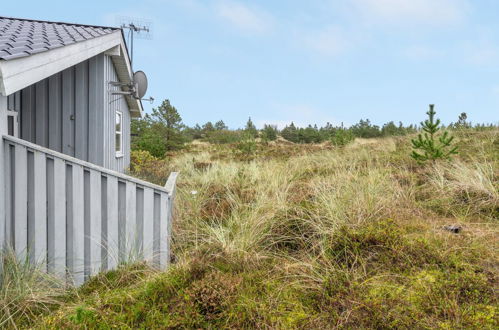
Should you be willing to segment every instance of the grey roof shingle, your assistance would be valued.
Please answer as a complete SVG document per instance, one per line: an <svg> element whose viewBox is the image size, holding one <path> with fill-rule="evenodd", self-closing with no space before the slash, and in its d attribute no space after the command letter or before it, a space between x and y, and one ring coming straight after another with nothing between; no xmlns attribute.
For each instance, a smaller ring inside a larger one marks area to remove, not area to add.
<svg viewBox="0 0 499 330"><path fill-rule="evenodd" d="M120 28L96 26L56 22L40 21L14 18L0 17L0 60L8 60L28 56L52 49L65 46L109 34Z"/></svg>

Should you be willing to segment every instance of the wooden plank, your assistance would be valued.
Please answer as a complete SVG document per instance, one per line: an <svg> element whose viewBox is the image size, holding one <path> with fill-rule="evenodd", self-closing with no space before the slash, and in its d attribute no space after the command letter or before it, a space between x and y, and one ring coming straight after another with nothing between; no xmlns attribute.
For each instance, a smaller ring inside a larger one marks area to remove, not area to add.
<svg viewBox="0 0 499 330"><path fill-rule="evenodd" d="M0 177L0 182L5 179L5 190L3 191L0 188L0 198L3 192L4 194L5 204L5 218L1 218L3 213L0 213L0 218L5 220L3 227L4 228L4 240L0 242L4 242L0 247L4 247L4 244L8 244L12 247L13 231L12 233L13 228L12 224L13 220L14 212L13 214L14 206L14 199L12 195L13 194L14 180L14 173L12 168L15 168L15 164L14 147L9 143L4 142L4 150L5 162L0 163L0 168L4 165L5 176Z"/></svg>
<svg viewBox="0 0 499 330"><path fill-rule="evenodd" d="M119 257L119 239L118 204L118 179L114 176L108 176L107 181L107 241L108 269L114 269L118 265Z"/></svg>
<svg viewBox="0 0 499 330"><path fill-rule="evenodd" d="M34 182L33 207L34 211L33 216L34 237L33 248L35 261L42 269L46 269L47 243L47 199L46 192L47 194L46 167L46 157L44 153L34 151Z"/></svg>
<svg viewBox="0 0 499 330"><path fill-rule="evenodd" d="M22 111L21 110L21 92L19 91L14 94L15 95L14 110L18 112Z"/></svg>
<svg viewBox="0 0 499 330"><path fill-rule="evenodd" d="M107 86L105 86L104 62L105 54L100 54L96 56L97 60L97 81L94 81L97 92L97 108L96 106L97 114L97 121L93 124L96 126L97 140L97 155L96 164L102 166L104 162L104 142L104 126L105 104L104 92L107 91Z"/></svg>
<svg viewBox="0 0 499 330"><path fill-rule="evenodd" d="M63 153L71 156L75 155L74 145L75 143L75 105L74 72L74 68L70 67L62 72L62 149Z"/></svg>
<svg viewBox="0 0 499 330"><path fill-rule="evenodd" d="M21 119L20 117L21 128L21 132L20 136L24 139L31 142L35 143L35 101L34 103L35 91L34 86L30 86L24 89L23 89L21 94L22 100Z"/></svg>
<svg viewBox="0 0 499 330"><path fill-rule="evenodd" d="M124 262L127 256L126 237L126 183L118 180L118 219L119 235L118 244L119 262Z"/></svg>
<svg viewBox="0 0 499 330"><path fill-rule="evenodd" d="M136 192L136 222L135 226L136 230L135 235L135 244L139 257L143 260L143 236L144 214L144 189L140 187L137 187Z"/></svg>
<svg viewBox="0 0 499 330"><path fill-rule="evenodd" d="M16 254L21 258L24 259L26 255L28 246L27 241L28 228L27 209L27 149L23 146L16 145L15 148L15 162L14 169L15 167L14 180L14 220L12 224L14 227L14 242Z"/></svg>
<svg viewBox="0 0 499 330"><path fill-rule="evenodd" d="M72 269L70 269L73 282L77 286L81 285L84 281L84 246L85 232L84 223L84 171L82 166L76 164L72 164L72 213L71 240L68 235L68 239L71 243L71 253L68 257L72 259Z"/></svg>
<svg viewBox="0 0 499 330"><path fill-rule="evenodd" d="M107 176L101 176L101 266L101 271L104 271L108 270L108 256L107 241L108 231L107 224L108 226L107 199Z"/></svg>
<svg viewBox="0 0 499 330"><path fill-rule="evenodd" d="M44 79L35 85L36 95L35 127L36 135L35 140L36 144L40 145L44 147L48 147L48 88L48 80Z"/></svg>
<svg viewBox="0 0 499 330"><path fill-rule="evenodd" d="M54 185L53 214L53 236L54 242L53 267L54 274L60 277L65 276L66 272L66 194L65 187L66 183L65 176L66 172L65 163L62 159L54 158Z"/></svg>
<svg viewBox="0 0 499 330"><path fill-rule="evenodd" d="M165 269L169 264L169 247L168 245L170 233L168 231L170 217L168 208L169 202L169 195L165 192L161 193L160 214L160 234L159 243L160 251L159 249L160 257L160 268Z"/></svg>
<svg viewBox="0 0 499 330"><path fill-rule="evenodd" d="M47 158L46 168L47 188L47 253L47 269L49 273L54 274L54 264L55 236L55 228L54 219L55 215L54 194L54 184L55 180L54 167L54 160L51 158Z"/></svg>
<svg viewBox="0 0 499 330"><path fill-rule="evenodd" d="M152 263L154 250L154 190L149 188L144 188L144 205L143 228L143 250L144 260Z"/></svg>
<svg viewBox="0 0 499 330"><path fill-rule="evenodd" d="M153 203L154 204L153 211L153 224L154 228L153 251L153 262L155 266L160 267L161 262L160 259L160 254L161 256L160 249L161 249L160 242L161 235L160 231L161 221L161 198L159 193L154 192Z"/></svg>
<svg viewBox="0 0 499 330"><path fill-rule="evenodd" d="M77 65L75 69L75 146L75 157L87 161L89 160L88 155L88 102L88 60Z"/></svg>
<svg viewBox="0 0 499 330"><path fill-rule="evenodd" d="M49 77L49 144L49 148L58 152L62 152L62 115L61 92L61 77L60 73L59 73Z"/></svg>
<svg viewBox="0 0 499 330"><path fill-rule="evenodd" d="M6 117L8 106L8 98L4 96L0 95L0 117L3 121L0 121L0 249L4 248L6 244L7 236L6 230L8 221L7 212L10 203L7 194L8 181L6 182L10 176L7 170L7 163L9 162L8 151L8 143L5 143L1 136L8 132L7 125ZM2 271L2 264L0 264L0 274Z"/></svg>
<svg viewBox="0 0 499 330"><path fill-rule="evenodd" d="M98 142L97 137L96 127L95 123L97 122L98 118L97 114L98 108L97 85L98 76L97 75L97 66L95 57L88 60L88 66L89 85L88 104L88 127L89 129L87 146L88 144L88 160L89 162L97 164L97 146Z"/></svg>
<svg viewBox="0 0 499 330"><path fill-rule="evenodd" d="M94 170L90 170L90 220L90 240L89 257L90 275L94 275L100 271L101 267L101 249L102 245L101 236L101 214L102 210L101 199L101 173Z"/></svg>
<svg viewBox="0 0 499 330"><path fill-rule="evenodd" d="M136 244L136 237L137 233L136 226L136 187L135 183L130 182L126 182L126 226L125 224L126 232L126 244L127 250L129 261L134 260L138 255L138 250Z"/></svg>

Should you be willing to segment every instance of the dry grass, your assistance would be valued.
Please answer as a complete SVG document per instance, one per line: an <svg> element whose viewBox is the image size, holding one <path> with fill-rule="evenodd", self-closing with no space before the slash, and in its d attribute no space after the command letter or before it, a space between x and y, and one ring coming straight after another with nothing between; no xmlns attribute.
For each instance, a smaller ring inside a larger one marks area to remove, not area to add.
<svg viewBox="0 0 499 330"><path fill-rule="evenodd" d="M141 170L136 174L161 179L174 169L181 172L176 203L173 250L178 264L167 273L132 272L121 270L118 277L104 274L92 290L80 291L80 297L53 315L41 317L40 326L90 328L109 323L116 327L209 328L493 328L498 326L497 274L497 238L499 165L497 131L461 135L458 140L463 152L456 160L421 167L409 158L410 143L407 137L359 141L339 150L327 144L312 146L278 143L260 144L252 158L242 158L229 146L194 144L186 152L173 155L164 163L156 159L140 162ZM441 228L449 223L463 226L462 233L453 234ZM131 284L124 285L115 278L132 277Z"/></svg>

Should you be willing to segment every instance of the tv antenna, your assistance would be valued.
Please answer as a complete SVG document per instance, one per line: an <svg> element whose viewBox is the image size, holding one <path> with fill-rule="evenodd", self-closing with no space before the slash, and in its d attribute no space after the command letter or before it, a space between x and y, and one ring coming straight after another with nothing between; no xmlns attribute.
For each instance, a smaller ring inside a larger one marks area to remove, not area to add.
<svg viewBox="0 0 499 330"><path fill-rule="evenodd" d="M127 95L137 100L143 100L153 103L154 99L155 98L151 97L144 99L144 96L147 90L148 84L147 77L143 71L133 71L134 38L145 39L149 40L152 39L152 21L148 20L126 17L117 17L117 23L121 29L128 30L128 34L125 38L126 43L130 51L130 63L133 74L129 83L123 83L114 81L108 82L114 86L119 86L123 90L117 91L112 91L112 95Z"/></svg>
<svg viewBox="0 0 499 330"><path fill-rule="evenodd" d="M150 20L120 16L117 18L117 22L120 28L128 31L126 38L126 42L130 50L130 60L133 70L134 39L134 38L150 40L152 39L152 21Z"/></svg>

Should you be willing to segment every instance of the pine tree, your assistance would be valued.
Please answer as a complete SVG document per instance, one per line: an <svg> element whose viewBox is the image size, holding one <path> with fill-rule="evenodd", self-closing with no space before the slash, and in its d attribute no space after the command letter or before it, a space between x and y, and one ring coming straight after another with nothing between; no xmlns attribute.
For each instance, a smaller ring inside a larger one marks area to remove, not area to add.
<svg viewBox="0 0 499 330"><path fill-rule="evenodd" d="M458 121L455 125L456 128L468 128L470 126L466 120L467 120L467 114L464 112L463 112L459 115L458 120Z"/></svg>
<svg viewBox="0 0 499 330"><path fill-rule="evenodd" d="M169 100L164 100L158 108L153 108L151 117L156 121L154 126L158 126L158 129L164 139L165 146L167 151L179 149L183 147L185 140L181 132L181 131L184 126L182 122L182 118L175 107L171 105Z"/></svg>
<svg viewBox="0 0 499 330"><path fill-rule="evenodd" d="M210 132L215 130L214 126L211 122L210 120L209 122L208 122L202 126L202 129L204 133Z"/></svg>
<svg viewBox="0 0 499 330"><path fill-rule="evenodd" d="M277 127L275 126L265 124L263 129L262 132L262 139L265 141L273 141L277 139Z"/></svg>
<svg viewBox="0 0 499 330"><path fill-rule="evenodd" d="M227 130L228 128L223 121L224 120L220 120L215 123L214 128L216 130Z"/></svg>
<svg viewBox="0 0 499 330"><path fill-rule="evenodd" d="M164 100L160 106L153 109L151 115L147 115L141 120L134 121L132 125L132 130L135 135L133 142L133 148L149 151L153 155L157 157L163 157L166 151L181 149L184 145L186 139L182 131L184 127L182 120L176 108L172 106L168 100Z"/></svg>
<svg viewBox="0 0 499 330"><path fill-rule="evenodd" d="M453 154L457 154L457 146L452 147L451 144L454 138L454 137L448 135L447 130L437 138L437 134L440 130L440 120L435 118L434 104L430 104L427 114L429 118L420 124L421 125L425 135L419 134L417 139L412 140L413 151L411 155L414 159L421 162L429 160L435 161L437 159L449 159Z"/></svg>
<svg viewBox="0 0 499 330"><path fill-rule="evenodd" d="M252 135L250 136L256 137L258 136L258 132L256 128L251 119L251 117L250 116L247 122L245 127L245 131L246 133Z"/></svg>

